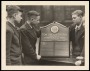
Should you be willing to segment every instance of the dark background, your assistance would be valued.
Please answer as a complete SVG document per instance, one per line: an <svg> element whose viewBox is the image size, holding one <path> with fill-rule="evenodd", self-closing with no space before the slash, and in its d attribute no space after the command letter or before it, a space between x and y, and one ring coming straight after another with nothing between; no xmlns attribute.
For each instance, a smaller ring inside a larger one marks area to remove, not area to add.
<svg viewBox="0 0 90 71"><path fill-rule="evenodd" d="M39 5L41 6L37 5L24 5L26 6L22 5L19 5L23 11L23 19L20 25L19 26L23 25L25 23L26 19L26 15L28 11L33 10L34 10L40 13L41 19L40 21L42 22L38 25L43 26L44 26L51 23L51 22L56 21L68 27L68 25L69 27L71 23L72 25L72 19L71 15L73 11L78 10L82 10L85 14L85 6L82 5L81 7L81 5L79 6L70 5L72 6L67 5L69 6L65 5L64 6L60 5Z"/></svg>

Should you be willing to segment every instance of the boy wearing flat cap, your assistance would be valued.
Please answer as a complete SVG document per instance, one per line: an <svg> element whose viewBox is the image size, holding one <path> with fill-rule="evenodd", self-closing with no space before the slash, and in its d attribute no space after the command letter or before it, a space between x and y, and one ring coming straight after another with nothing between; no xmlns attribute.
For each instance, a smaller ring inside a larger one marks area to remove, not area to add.
<svg viewBox="0 0 90 71"><path fill-rule="evenodd" d="M73 23L70 27L70 39L72 42L72 56L75 57L80 56L82 51L84 47L84 40L85 34L84 36L85 32L85 29L83 23L83 12L81 10L77 10L73 12L72 15L72 20L74 24Z"/></svg>
<svg viewBox="0 0 90 71"><path fill-rule="evenodd" d="M7 16L6 29L6 65L21 65L22 64L21 57L22 49L20 43L20 38L19 33L17 29L16 22L19 23L20 23L21 19L22 19L21 14L22 16L22 10L20 9L21 8L15 5L8 5L6 6Z"/></svg>
<svg viewBox="0 0 90 71"><path fill-rule="evenodd" d="M29 11L27 14L27 20L25 24L20 27L21 36L22 50L23 54L24 52L24 64L27 65L34 65L38 64L38 60L40 60L41 56L36 54L36 45L35 47L38 36L39 38L40 36L40 30L39 26L40 20L40 16L38 12L34 11Z"/></svg>

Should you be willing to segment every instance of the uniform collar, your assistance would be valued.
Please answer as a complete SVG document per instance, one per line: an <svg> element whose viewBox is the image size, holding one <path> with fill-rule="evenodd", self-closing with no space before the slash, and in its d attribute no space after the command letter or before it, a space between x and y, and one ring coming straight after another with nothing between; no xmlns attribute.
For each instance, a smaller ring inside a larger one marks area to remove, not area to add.
<svg viewBox="0 0 90 71"><path fill-rule="evenodd" d="M11 21L11 20L7 19L7 22L11 23L15 28L15 24L12 22Z"/></svg>
<svg viewBox="0 0 90 71"><path fill-rule="evenodd" d="M27 28L28 29L33 29L33 26L32 26L26 22L25 25Z"/></svg>
<svg viewBox="0 0 90 71"><path fill-rule="evenodd" d="M32 26L28 23L30 22L26 21L26 25L27 23L29 27L32 28Z"/></svg>

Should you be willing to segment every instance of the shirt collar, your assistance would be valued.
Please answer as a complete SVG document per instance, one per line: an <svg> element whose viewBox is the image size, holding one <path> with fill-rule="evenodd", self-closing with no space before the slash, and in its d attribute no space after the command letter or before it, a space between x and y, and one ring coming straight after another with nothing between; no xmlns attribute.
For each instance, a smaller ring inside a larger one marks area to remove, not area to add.
<svg viewBox="0 0 90 71"><path fill-rule="evenodd" d="M76 29L78 29L78 31L81 27L82 23L78 26L77 24L75 28Z"/></svg>
<svg viewBox="0 0 90 71"><path fill-rule="evenodd" d="M28 21L26 22L29 26L29 27L33 28L32 27L29 23Z"/></svg>

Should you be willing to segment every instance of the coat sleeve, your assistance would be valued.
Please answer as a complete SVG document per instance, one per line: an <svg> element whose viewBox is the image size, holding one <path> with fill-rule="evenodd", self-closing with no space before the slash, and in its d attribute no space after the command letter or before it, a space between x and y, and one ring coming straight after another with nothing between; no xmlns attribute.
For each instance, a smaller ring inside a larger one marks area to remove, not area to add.
<svg viewBox="0 0 90 71"><path fill-rule="evenodd" d="M20 30L21 36L21 41L22 49L23 53L29 56L34 59L37 59L37 57L36 53L31 44L27 36L25 35L27 34L26 31Z"/></svg>
<svg viewBox="0 0 90 71"><path fill-rule="evenodd" d="M72 41L74 37L73 34L74 36L73 31L74 33L75 24L71 24L69 28L69 40Z"/></svg>
<svg viewBox="0 0 90 71"><path fill-rule="evenodd" d="M84 56L85 50L85 30L84 33L83 32L81 39L82 37L82 49L81 56L83 56L84 58L85 54Z"/></svg>
<svg viewBox="0 0 90 71"><path fill-rule="evenodd" d="M41 30L39 30L37 31L36 32L38 38L41 37Z"/></svg>
<svg viewBox="0 0 90 71"><path fill-rule="evenodd" d="M8 30L6 32L6 65L11 65L10 54L11 45L12 37L12 32Z"/></svg>

